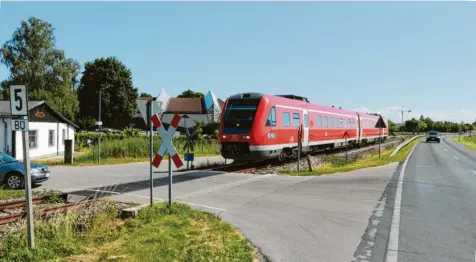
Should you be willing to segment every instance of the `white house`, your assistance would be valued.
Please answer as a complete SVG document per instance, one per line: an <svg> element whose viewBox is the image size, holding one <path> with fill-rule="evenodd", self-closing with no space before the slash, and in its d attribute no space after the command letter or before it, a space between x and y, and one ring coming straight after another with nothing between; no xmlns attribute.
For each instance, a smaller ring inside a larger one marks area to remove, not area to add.
<svg viewBox="0 0 476 262"><path fill-rule="evenodd" d="M43 101L31 101L28 103L29 111L29 130L30 158L33 159L50 156L61 155L64 153L64 139L72 139L74 148L74 138L75 130L79 128L77 125L54 110ZM2 121L0 123L0 147L3 152L8 154L19 160L23 160L23 155L22 132L18 131L12 131L11 124L12 118L10 108L10 101L0 101L0 117Z"/></svg>

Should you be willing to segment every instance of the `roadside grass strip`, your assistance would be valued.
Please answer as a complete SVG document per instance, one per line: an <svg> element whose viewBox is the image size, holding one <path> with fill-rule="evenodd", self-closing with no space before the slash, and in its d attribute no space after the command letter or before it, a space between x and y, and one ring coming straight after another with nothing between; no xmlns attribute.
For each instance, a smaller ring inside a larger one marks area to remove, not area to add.
<svg viewBox="0 0 476 262"><path fill-rule="evenodd" d="M455 136L451 139L454 141L470 149L476 150L476 135L472 135L474 136Z"/></svg>
<svg viewBox="0 0 476 262"><path fill-rule="evenodd" d="M7 261L180 261L253 261L255 257L255 250L251 243L241 236L239 232L229 224L212 214L195 210L184 204L176 203L169 210L164 202L155 203L152 207L148 206L140 210L136 218L119 219L117 203L101 200L96 200L91 205L76 211L56 215L48 220L35 219L35 236L36 246L34 250L27 249L26 232L25 226L15 232L0 238L0 261Z"/></svg>
<svg viewBox="0 0 476 262"><path fill-rule="evenodd" d="M390 157L390 155L397 145L395 146L381 151L381 158L379 159L378 153L373 153L353 161L350 161L346 164L345 160L335 158L334 159L332 155L327 158L329 161L314 168L312 172L305 170L298 172L294 170L280 170L279 173L284 175L301 176L314 176L326 174L330 174L346 172L352 171L365 168L374 167L385 165L394 162L403 162L408 154L411 150L414 145L419 142L424 138L418 138L401 148L394 156Z"/></svg>

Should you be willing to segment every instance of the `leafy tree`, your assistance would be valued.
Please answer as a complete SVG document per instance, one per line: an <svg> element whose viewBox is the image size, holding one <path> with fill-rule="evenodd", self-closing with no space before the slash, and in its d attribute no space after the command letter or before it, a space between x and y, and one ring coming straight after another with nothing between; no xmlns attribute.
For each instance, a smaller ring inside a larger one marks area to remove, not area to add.
<svg viewBox="0 0 476 262"><path fill-rule="evenodd" d="M91 117L97 119L98 115L99 91L101 88L101 104L102 110L101 120L105 126L117 128L121 128L127 126L133 114L137 111L136 100L139 91L133 87L131 71L115 57L109 57L107 58L100 58L96 59L92 62L87 62L83 74L78 91L78 96L80 103L80 113L81 117Z"/></svg>
<svg viewBox="0 0 476 262"><path fill-rule="evenodd" d="M51 24L47 22L34 17L29 17L27 21L22 21L20 27L15 30L11 40L7 41L0 49L1 62L10 70L10 76L0 84L4 99L8 99L10 85L18 84L27 85L29 96L29 100L44 100L54 109L69 118L73 120L78 110L78 102L74 87L77 82L77 77L79 69L79 65L76 61L66 58L64 52L55 46L54 28Z"/></svg>
<svg viewBox="0 0 476 262"><path fill-rule="evenodd" d="M142 93L138 96L141 97L152 97L152 95L148 93L144 92L140 92Z"/></svg>
<svg viewBox="0 0 476 262"><path fill-rule="evenodd" d="M389 132L395 132L397 128L395 123L393 121L389 120L388 121L389 128L388 126L389 130Z"/></svg>
<svg viewBox="0 0 476 262"><path fill-rule="evenodd" d="M405 124L405 129L409 132L411 132L415 133L418 129L419 121L414 118L411 119L406 121Z"/></svg>
<svg viewBox="0 0 476 262"><path fill-rule="evenodd" d="M185 91L184 91L179 95L176 97L181 98L204 98L204 94L200 92L196 92L189 89Z"/></svg>
<svg viewBox="0 0 476 262"><path fill-rule="evenodd" d="M425 121L421 120L419 120L418 123L418 132L425 131L426 131L428 126L427 125Z"/></svg>

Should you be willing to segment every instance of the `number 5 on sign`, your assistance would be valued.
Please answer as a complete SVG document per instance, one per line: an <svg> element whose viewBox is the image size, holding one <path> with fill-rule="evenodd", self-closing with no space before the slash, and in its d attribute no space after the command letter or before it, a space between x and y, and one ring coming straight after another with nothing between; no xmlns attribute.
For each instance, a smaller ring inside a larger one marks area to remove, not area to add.
<svg viewBox="0 0 476 262"><path fill-rule="evenodd" d="M28 114L27 92L26 86L22 85L12 85L14 86L10 86L10 96L11 110L11 114L14 116L27 116Z"/></svg>

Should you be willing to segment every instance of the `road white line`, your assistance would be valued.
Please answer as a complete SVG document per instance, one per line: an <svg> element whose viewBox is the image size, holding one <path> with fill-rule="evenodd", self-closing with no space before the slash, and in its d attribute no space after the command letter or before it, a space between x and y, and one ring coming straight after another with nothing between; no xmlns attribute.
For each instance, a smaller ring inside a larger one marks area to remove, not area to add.
<svg viewBox="0 0 476 262"><path fill-rule="evenodd" d="M472 170L473 173L476 174L476 170Z"/></svg>
<svg viewBox="0 0 476 262"><path fill-rule="evenodd" d="M67 192L66 190L63 190L63 192L68 193L68 191L75 191L83 190L86 191L97 192L101 192L113 194L118 195L125 195L137 197L150 199L150 196L145 196L136 194L128 193L122 193L122 194L118 192L110 191L95 189L97 190L88 189L70 188L69 187ZM223 212L228 211L225 209L204 205L189 202L181 201L173 201L194 206L202 207L210 209L218 210ZM156 198L152 198L156 201L163 202L168 201L168 199Z"/></svg>
<svg viewBox="0 0 476 262"><path fill-rule="evenodd" d="M448 151L446 148L443 150Z"/></svg>
<svg viewBox="0 0 476 262"><path fill-rule="evenodd" d="M398 258L399 234L400 215L401 207L403 180L407 164L412 154L416 147L420 143L416 143L408 155L404 163L400 172L397 188L395 199L393 214L392 221L389 238L389 241L387 249L387 253L386 262L397 262Z"/></svg>
<svg viewBox="0 0 476 262"><path fill-rule="evenodd" d="M455 158L457 160L459 160L459 158L455 156L452 157Z"/></svg>

